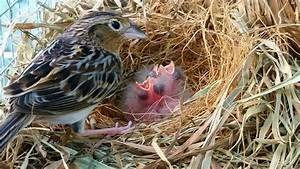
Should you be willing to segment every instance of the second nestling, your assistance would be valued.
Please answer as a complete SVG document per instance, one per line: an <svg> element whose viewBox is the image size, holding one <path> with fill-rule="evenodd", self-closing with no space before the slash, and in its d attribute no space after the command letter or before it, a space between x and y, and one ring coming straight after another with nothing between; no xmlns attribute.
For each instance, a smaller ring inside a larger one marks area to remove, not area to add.
<svg viewBox="0 0 300 169"><path fill-rule="evenodd" d="M123 101L121 106L123 111L127 112L126 117L129 120L150 122L166 117L170 116L176 107L179 106L181 98L185 99L189 93L184 91L184 85L185 77L181 69L175 66L172 60L168 65L164 66L160 65L156 65L151 69L144 69L136 73L136 78L137 82L129 84L123 94Z"/></svg>

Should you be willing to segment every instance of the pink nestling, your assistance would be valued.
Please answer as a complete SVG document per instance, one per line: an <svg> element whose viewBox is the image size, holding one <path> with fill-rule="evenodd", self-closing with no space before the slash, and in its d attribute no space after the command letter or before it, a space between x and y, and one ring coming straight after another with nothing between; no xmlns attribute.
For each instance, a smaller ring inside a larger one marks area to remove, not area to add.
<svg viewBox="0 0 300 169"><path fill-rule="evenodd" d="M122 107L123 111L127 112L126 116L128 120L141 121L151 122L171 115L176 107L179 106L180 100L183 97L185 97L187 92L184 92L184 80L185 78L182 70L176 67L175 66L172 60L168 65L164 66L160 65L156 65L151 69L145 69L137 72L137 79L143 82L136 82L128 85L123 95L124 98Z"/></svg>

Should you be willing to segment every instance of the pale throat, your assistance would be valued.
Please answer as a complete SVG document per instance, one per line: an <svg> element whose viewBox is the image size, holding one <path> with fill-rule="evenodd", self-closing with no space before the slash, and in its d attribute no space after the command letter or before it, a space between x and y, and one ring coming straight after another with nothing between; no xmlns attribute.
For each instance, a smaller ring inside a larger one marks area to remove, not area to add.
<svg viewBox="0 0 300 169"><path fill-rule="evenodd" d="M123 43L124 42L122 38L107 38L106 40L102 41L102 43L100 45L103 49L107 51L116 55L119 55L119 52L121 47Z"/></svg>

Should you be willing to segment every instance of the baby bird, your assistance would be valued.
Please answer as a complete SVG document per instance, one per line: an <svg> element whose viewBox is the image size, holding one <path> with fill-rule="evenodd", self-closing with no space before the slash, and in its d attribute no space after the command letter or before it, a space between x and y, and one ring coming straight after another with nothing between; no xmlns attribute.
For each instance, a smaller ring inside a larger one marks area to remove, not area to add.
<svg viewBox="0 0 300 169"><path fill-rule="evenodd" d="M138 79L141 80L142 77L147 78L141 83L137 82L134 84L129 84L124 94L124 99L122 107L123 111L128 112L127 118L130 120L142 120L147 122L151 122L156 120L170 115L176 106L178 106L181 97L185 97L186 92L184 92L184 76L182 71L178 67L177 69L172 61L170 64L165 66L159 65L154 66L152 70L144 70L137 72Z"/></svg>
<svg viewBox="0 0 300 169"><path fill-rule="evenodd" d="M124 39L141 39L146 37L145 33L139 29L136 25L127 18L109 12L89 11L86 15L82 16L77 22L70 26L45 49L41 51L16 80L3 89L10 100L9 116L0 124L0 150L2 151L5 147L14 137L20 130L30 124L33 120L53 124L71 124L75 132L81 133L82 135L99 134L111 131L109 130L94 130L84 131L84 127L85 119L90 113L103 99L111 97L115 92L119 84L122 71L122 63L119 54L119 49ZM123 127L114 129L114 132L120 132L124 129Z"/></svg>

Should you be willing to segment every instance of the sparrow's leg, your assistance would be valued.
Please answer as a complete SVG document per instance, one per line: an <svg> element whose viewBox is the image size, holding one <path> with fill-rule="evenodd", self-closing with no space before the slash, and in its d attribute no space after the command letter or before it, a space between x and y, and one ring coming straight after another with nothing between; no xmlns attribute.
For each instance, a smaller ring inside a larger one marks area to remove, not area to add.
<svg viewBox="0 0 300 169"><path fill-rule="evenodd" d="M77 122L72 125L74 131L78 133L79 133L80 136L85 136L102 135L107 135L112 136L119 135L127 133L135 127L132 126L132 122L130 121L127 126L121 127L118 126L118 123L116 123L116 126L112 128L96 129L94 129L84 130L84 120L82 121Z"/></svg>
<svg viewBox="0 0 300 169"><path fill-rule="evenodd" d="M79 133L83 133L85 130L85 118L72 124L71 126L74 132Z"/></svg>

